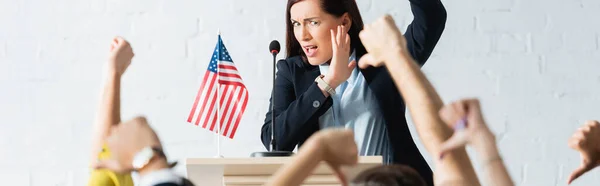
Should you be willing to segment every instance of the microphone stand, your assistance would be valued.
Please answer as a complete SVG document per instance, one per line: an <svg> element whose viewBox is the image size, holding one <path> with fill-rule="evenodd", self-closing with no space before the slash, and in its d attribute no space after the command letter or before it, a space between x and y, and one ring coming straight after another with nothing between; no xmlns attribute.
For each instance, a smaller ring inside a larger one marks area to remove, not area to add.
<svg viewBox="0 0 600 186"><path fill-rule="evenodd" d="M276 66L276 56L279 52L276 50L272 50L271 52L273 56L273 66L272 70L273 84L272 92L271 107L271 135L270 148L268 152L255 152L251 154L251 157L281 157L292 156L293 154L292 152L284 151L278 151L276 147L276 140L274 136L275 130L275 108L274 110L275 104L275 99L272 98L275 96L275 88Z"/></svg>

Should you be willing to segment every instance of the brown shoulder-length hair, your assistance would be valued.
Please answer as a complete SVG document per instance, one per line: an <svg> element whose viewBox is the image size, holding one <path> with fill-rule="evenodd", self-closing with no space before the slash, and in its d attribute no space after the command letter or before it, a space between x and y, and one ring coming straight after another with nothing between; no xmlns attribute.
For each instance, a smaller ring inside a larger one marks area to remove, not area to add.
<svg viewBox="0 0 600 186"><path fill-rule="evenodd" d="M350 184L350 186L426 186L426 183L417 171L405 165L382 165L366 170L362 172L355 178L354 178Z"/></svg>
<svg viewBox="0 0 600 186"><path fill-rule="evenodd" d="M351 45L352 49L356 50L357 59L366 53L366 50L360 40L359 35L364 26L362 18L355 0L320 0L321 4L321 8L327 13L336 17L341 17L344 13L348 13L349 16L352 21L352 25L348 32L351 39ZM292 6L303 0L288 0L286 12L286 57L292 57L300 55L303 56L303 59L306 59L305 55L298 41L295 37L294 32L293 25L290 20L291 20L290 10Z"/></svg>

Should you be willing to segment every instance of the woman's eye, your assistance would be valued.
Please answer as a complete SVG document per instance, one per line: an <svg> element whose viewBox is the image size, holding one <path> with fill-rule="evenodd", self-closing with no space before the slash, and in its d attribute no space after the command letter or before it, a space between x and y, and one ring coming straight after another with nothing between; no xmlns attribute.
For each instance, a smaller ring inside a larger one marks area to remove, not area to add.
<svg viewBox="0 0 600 186"><path fill-rule="evenodd" d="M312 21L311 20L310 25L315 26L317 26L319 23L316 21Z"/></svg>
<svg viewBox="0 0 600 186"><path fill-rule="evenodd" d="M294 27L296 27L300 26L300 23L298 22L294 22L292 23Z"/></svg>

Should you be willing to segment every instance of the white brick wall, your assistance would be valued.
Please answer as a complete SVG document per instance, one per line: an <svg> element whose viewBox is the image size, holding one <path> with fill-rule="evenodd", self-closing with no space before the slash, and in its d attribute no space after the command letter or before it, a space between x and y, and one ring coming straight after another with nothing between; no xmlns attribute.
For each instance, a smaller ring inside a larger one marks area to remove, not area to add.
<svg viewBox="0 0 600 186"><path fill-rule="evenodd" d="M198 76L204 72L215 44L217 29L221 30L225 42L247 85L251 98L235 140L222 140L223 154L227 157L247 157L251 152L263 150L259 135L270 92L270 60L266 45L273 39L284 40L284 10L286 2L282 0L223 0L219 1L165 0L0 0L0 143L0 181L7 185L58 186L85 185L88 177L87 162L92 121L98 102L102 68L110 39L113 35L122 35L132 42L136 57L123 82L123 117L130 118L139 114L146 114L161 137L171 158L180 160L189 157L211 157L215 155L216 140L211 133L185 122L200 81ZM599 48L600 22L596 21L600 4L598 0L477 0L445 1L448 13L447 28L434 53L424 69L446 102L473 95L481 98L487 120L499 138L499 145L516 184L529 186L564 185L567 176L578 164L578 155L566 147L568 136L586 119L600 119L597 106L600 101ZM391 13L403 28L413 19L406 0L358 0L359 6L367 24L384 13ZM594 185L600 183L600 172L596 171L577 180L574 185Z"/></svg>

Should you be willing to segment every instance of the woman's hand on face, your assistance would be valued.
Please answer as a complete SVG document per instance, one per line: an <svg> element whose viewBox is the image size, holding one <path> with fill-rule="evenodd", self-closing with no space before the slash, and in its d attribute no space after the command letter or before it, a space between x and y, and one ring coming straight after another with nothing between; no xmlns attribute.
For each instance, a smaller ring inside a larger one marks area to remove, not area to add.
<svg viewBox="0 0 600 186"><path fill-rule="evenodd" d="M345 26L337 26L337 31L330 30L331 34L331 39L333 52L333 56L330 63L330 67L328 72L324 79L331 87L335 89L339 85L345 81L350 77L351 73L356 66L356 61L348 62L351 47L350 40L350 36L345 31Z"/></svg>
<svg viewBox="0 0 600 186"><path fill-rule="evenodd" d="M365 27L359 36L368 53L361 58L359 64L360 68L366 68L370 66L378 67L384 65L384 61L389 61L389 57L393 55L404 54L409 57L405 38L395 24L395 22L391 16L385 15L369 25L365 25Z"/></svg>

